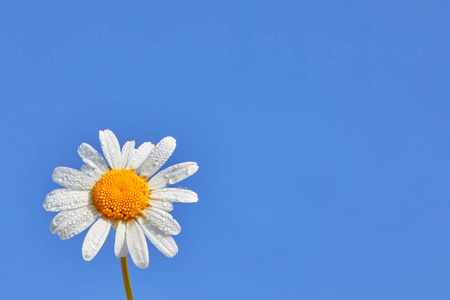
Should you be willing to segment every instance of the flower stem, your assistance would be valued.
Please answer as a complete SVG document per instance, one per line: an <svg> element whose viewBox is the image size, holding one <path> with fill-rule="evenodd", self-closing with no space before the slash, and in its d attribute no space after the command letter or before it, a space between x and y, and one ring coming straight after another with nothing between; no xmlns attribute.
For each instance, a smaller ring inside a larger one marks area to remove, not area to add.
<svg viewBox="0 0 450 300"><path fill-rule="evenodd" d="M121 262L122 272L125 289L126 295L128 300L133 300L133 296L130 281L128 269L127 258L125 255L125 257L121 257Z"/></svg>

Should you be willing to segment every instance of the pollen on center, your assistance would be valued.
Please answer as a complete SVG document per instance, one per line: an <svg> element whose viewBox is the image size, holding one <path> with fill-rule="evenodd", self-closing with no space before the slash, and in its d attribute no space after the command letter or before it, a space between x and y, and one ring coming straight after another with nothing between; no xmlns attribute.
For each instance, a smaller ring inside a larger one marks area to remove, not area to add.
<svg viewBox="0 0 450 300"><path fill-rule="evenodd" d="M133 171L125 169L119 170L111 170L106 173L97 181L92 190L93 203L99 213L108 218L114 220L126 220L138 216L148 204L150 190L149 189L146 180L140 177Z"/></svg>

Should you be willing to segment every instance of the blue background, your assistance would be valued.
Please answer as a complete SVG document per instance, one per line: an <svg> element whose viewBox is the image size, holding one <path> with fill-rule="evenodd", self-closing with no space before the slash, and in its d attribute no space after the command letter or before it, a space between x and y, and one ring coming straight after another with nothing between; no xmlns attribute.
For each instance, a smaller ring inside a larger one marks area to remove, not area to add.
<svg viewBox="0 0 450 300"><path fill-rule="evenodd" d="M150 267L144 271L130 264L131 281L137 299L450 299L449 136L450 25L448 1L146 1L126 2L102 1L1 1L0 6L0 132L2 141L1 204L0 299L125 299L119 263L113 252L113 231L92 263L82 260L81 247L85 232L64 242L49 232L49 223L55 214L45 212L41 205L47 193L58 187L50 178L55 166L81 167L76 148L84 141L99 149L98 130L109 128L116 133L122 145L127 140L156 142L168 134L176 138L179 146L166 166L185 161L198 161L200 171L179 185L196 191L201 199L195 204L176 204L173 213L184 229L175 239L181 249L175 259L166 258L149 243Z"/></svg>

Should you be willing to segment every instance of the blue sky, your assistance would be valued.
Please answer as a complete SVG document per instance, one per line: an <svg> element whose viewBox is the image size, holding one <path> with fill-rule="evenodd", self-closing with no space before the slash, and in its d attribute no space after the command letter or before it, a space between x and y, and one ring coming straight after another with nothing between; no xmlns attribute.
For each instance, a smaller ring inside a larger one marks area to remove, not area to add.
<svg viewBox="0 0 450 300"><path fill-rule="evenodd" d="M3 299L125 299L119 260L114 256L112 231L99 254L90 263L82 260L81 247L85 232L65 242L50 233L49 223L54 215L43 210L42 202L48 192L58 187L50 178L55 166L81 167L76 148L84 141L99 149L98 130L109 128L116 133L121 143L130 140L156 142L168 135L175 137L179 146L166 165L197 160L200 172L178 185L197 191L200 201L195 204L176 204L173 214L182 226L182 233L175 237L180 250L173 260L165 257L149 244L150 266L143 271L130 264L130 273L135 299L447 299L450 294L449 190L450 42L449 2L438 1L137 1L130 4L116 1L3 1L0 5L0 132L2 139L3 170L0 174L2 190L2 240L0 250L0 287Z"/></svg>

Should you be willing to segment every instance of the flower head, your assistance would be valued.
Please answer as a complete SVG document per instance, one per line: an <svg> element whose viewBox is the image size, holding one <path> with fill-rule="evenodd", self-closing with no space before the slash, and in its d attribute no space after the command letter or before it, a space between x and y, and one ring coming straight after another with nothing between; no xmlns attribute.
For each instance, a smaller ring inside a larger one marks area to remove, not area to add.
<svg viewBox="0 0 450 300"><path fill-rule="evenodd" d="M166 256L173 257L179 250L171 235L179 234L181 227L169 213L173 209L172 202L190 203L198 201L197 193L189 190L176 188L166 188L166 186L177 183L195 173L198 169L196 162L185 162L170 167L154 175L173 153L177 142L171 137L166 137L155 146L148 141L136 149L134 140L126 142L121 149L118 141L112 131L104 130L99 133L101 145L106 160L92 147L85 143L80 145L78 152L85 164L81 166L81 171L65 167L56 168L52 176L52 180L66 188L56 189L48 194L43 204L46 211L61 211L51 220L50 231L63 239L68 239L80 233L92 225L85 237L82 248L83 258L88 261L92 260L101 248L112 226L116 231L114 251L117 257L124 257L129 253L135 264L140 268L147 268L149 261L146 237Z"/></svg>

